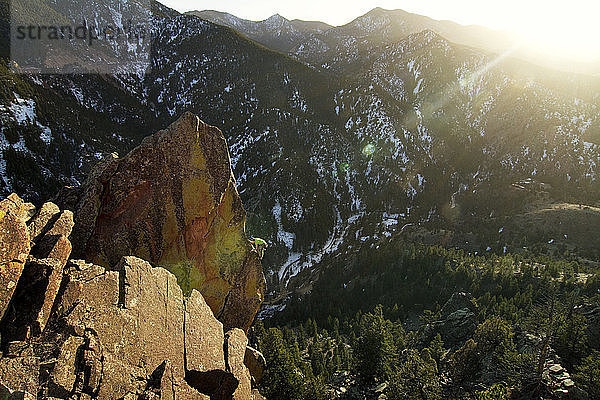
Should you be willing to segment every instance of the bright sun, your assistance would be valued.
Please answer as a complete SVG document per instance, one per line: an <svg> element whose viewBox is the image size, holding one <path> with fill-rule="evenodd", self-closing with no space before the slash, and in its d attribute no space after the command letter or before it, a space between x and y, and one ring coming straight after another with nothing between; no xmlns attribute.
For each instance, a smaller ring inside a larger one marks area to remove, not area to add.
<svg viewBox="0 0 600 400"><path fill-rule="evenodd" d="M547 54L576 59L580 61L593 61L600 60L600 25L598 20L600 16L600 5L593 0L574 0L567 2L558 2L550 0L544 3L523 1L522 10L516 11L519 15L514 17L510 24L509 28L514 30L523 37L525 45L529 45Z"/></svg>
<svg viewBox="0 0 600 400"><path fill-rule="evenodd" d="M533 49L535 54L539 53L565 59L572 59L576 61L600 61L600 1L595 0L451 0L363 0L359 4L369 3L381 5L389 10L399 8L437 19L454 21L464 25L483 25L495 29L517 32L527 49ZM350 4L359 2L359 0L348 0Z"/></svg>

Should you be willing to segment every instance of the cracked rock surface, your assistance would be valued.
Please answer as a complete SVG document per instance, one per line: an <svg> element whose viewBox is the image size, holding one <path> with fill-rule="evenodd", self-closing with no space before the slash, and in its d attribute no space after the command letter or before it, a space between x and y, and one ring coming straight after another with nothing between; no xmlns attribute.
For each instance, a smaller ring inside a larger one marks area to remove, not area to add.
<svg viewBox="0 0 600 400"><path fill-rule="evenodd" d="M24 267L27 256L30 250L30 243L29 232L26 223L28 216L28 208L21 198L14 194L0 202L0 314L0 319L4 316Z"/></svg>
<svg viewBox="0 0 600 400"><path fill-rule="evenodd" d="M28 340L11 342L0 361L0 382L11 389L35 394L39 398L83 398L106 399L124 398L207 399L251 399L250 374L244 363L247 339L243 331L237 328L224 334L222 323L216 319L200 293L194 290L190 297L184 297L174 275L162 268L154 268L147 262L134 257L123 257L114 270L107 270L102 267L82 261L72 261L68 263L52 315L47 327L41 335Z"/></svg>

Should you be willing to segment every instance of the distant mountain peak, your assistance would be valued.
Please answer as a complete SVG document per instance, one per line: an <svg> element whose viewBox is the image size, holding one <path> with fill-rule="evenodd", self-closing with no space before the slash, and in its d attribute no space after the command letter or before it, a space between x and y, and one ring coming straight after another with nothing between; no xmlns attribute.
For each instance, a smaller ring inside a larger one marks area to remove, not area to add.
<svg viewBox="0 0 600 400"><path fill-rule="evenodd" d="M278 13L277 13L264 20L264 22L288 22L288 20L284 17L282 16Z"/></svg>
<svg viewBox="0 0 600 400"><path fill-rule="evenodd" d="M432 40L441 40L447 42L448 40L437 32L430 28L426 28L428 29L424 29L421 31L417 32L410 35L408 36L412 36L416 38L420 37L425 39Z"/></svg>
<svg viewBox="0 0 600 400"><path fill-rule="evenodd" d="M287 20L286 18L282 16L278 13L277 13L275 14L274 14L270 17L267 19L280 19Z"/></svg>
<svg viewBox="0 0 600 400"><path fill-rule="evenodd" d="M377 7L370 10L370 11L363 15L358 17L358 18L368 16L372 17L375 16L396 15L394 16L406 14L407 15L411 13L401 9L386 9L379 7Z"/></svg>
<svg viewBox="0 0 600 400"><path fill-rule="evenodd" d="M370 14L381 13L389 12L390 10L385 9L381 7L375 7L366 14Z"/></svg>

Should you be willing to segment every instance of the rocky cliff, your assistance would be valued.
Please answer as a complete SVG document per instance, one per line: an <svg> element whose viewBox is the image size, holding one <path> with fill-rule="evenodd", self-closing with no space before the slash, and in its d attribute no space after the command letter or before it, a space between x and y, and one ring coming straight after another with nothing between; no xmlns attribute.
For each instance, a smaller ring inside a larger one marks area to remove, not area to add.
<svg viewBox="0 0 600 400"><path fill-rule="evenodd" d="M245 213L235 187L225 140L218 129L205 125L194 115L186 114L166 130L148 138L123 159L114 157L99 164L82 187L64 189L56 203L46 203L38 209L13 194L0 203L1 322L0 395L10 398L185 399L262 399L253 387L261 378L250 373L264 369L264 358L249 346L244 330L249 327L262 300L264 284L260 261L247 243L244 230Z"/></svg>
<svg viewBox="0 0 600 400"><path fill-rule="evenodd" d="M264 296L265 284L260 261L248 242L244 231L246 214L236 188L224 135L216 128L205 124L193 114L187 112L167 129L145 139L142 144L122 158L113 156L98 165L82 187L73 189L59 201L75 212L76 225L73 232L74 256L110 268L124 256L134 255L173 272L184 292L198 289L215 314L227 328L239 327L247 331Z"/></svg>

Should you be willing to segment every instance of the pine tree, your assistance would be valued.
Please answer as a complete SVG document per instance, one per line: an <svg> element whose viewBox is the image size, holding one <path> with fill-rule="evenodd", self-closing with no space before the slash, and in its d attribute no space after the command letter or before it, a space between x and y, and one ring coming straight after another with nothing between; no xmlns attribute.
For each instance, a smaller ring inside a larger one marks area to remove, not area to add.
<svg viewBox="0 0 600 400"><path fill-rule="evenodd" d="M301 400L303 396L302 389L303 379L298 368L294 363L293 357L286 347L281 331L276 328L270 328L266 333L261 342L263 353L267 362L267 369L262 382L262 386L267 398L274 400Z"/></svg>
<svg viewBox="0 0 600 400"><path fill-rule="evenodd" d="M587 327L587 319L581 314L576 312L576 308L579 298L579 289L570 294L567 307L566 314L561 320L554 344L554 347L563 360L567 362L569 366L573 366L574 363L584 357L587 353L587 337L586 333Z"/></svg>
<svg viewBox="0 0 600 400"><path fill-rule="evenodd" d="M435 361L431 356L428 350L424 349L421 353L414 349L409 350L405 361L401 363L397 372L391 379L390 386L387 392L388 400L416 399L429 400L439 399L441 387L437 373L437 366Z"/></svg>
<svg viewBox="0 0 600 400"><path fill-rule="evenodd" d="M302 349L306 348L307 343L306 342L306 333L303 324L300 324L299 328L298 329L298 343L301 349L302 347Z"/></svg>
<svg viewBox="0 0 600 400"><path fill-rule="evenodd" d="M441 335L438 333L430 343L428 348L434 360L439 364L440 361L445 352L444 345L444 344L441 338Z"/></svg>
<svg viewBox="0 0 600 400"><path fill-rule="evenodd" d="M591 355L583 359L576 369L578 371L574 376L577 383L587 392L591 399L600 399L600 351L594 350Z"/></svg>
<svg viewBox="0 0 600 400"><path fill-rule="evenodd" d="M361 319L360 326L360 335L354 349L354 369L359 379L366 383L373 382L376 378L383 379L391 375L394 360L396 356L396 349L394 345L394 339L390 328L391 322L384 319L381 305L378 305L372 313L364 314Z"/></svg>
<svg viewBox="0 0 600 400"><path fill-rule="evenodd" d="M307 324L307 328L309 337L313 338L313 340L316 340L318 333L317 325L315 320L311 319L308 319Z"/></svg>
<svg viewBox="0 0 600 400"><path fill-rule="evenodd" d="M317 343L312 343L309 349L309 356L311 364L312 371L315 376L321 376L325 371L325 360L322 351L320 347Z"/></svg>

